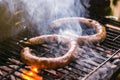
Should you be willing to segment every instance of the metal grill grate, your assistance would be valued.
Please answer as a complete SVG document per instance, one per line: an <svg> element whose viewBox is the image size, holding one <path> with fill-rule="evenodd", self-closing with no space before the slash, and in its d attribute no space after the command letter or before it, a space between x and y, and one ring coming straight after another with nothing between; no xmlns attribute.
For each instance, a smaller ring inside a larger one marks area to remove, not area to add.
<svg viewBox="0 0 120 80"><path fill-rule="evenodd" d="M85 54L84 51L82 56L79 55L80 58L77 58L71 63L67 66L63 68L55 70L42 70L37 74L44 78L44 80L78 80L78 79L80 80L88 75L89 77L90 73L90 72L94 71L94 69L98 67L105 61L109 58L107 55L108 54L115 53L117 54L120 51L119 49L120 49L120 31L115 30L110 28L107 28L107 37L104 42L99 45L93 46L92 47L93 51L97 54L99 54L99 57L95 56L91 54ZM22 49L21 46L17 45L17 42L22 39L26 37L29 38L35 35L31 35L27 30L26 32L28 33L22 33L24 34L28 34L25 36L20 34L19 37L11 38L10 39L0 43L0 80L22 80L21 74L23 69L28 70L31 68L29 66L25 65L22 61L20 57L20 50ZM85 48L87 47L83 45L81 46L80 47L84 50L89 52L90 51L89 47ZM90 61L85 61L87 60L85 59L90 57L95 57ZM46 56L46 54L41 54L41 56ZM49 54L52 55L54 54Z"/></svg>

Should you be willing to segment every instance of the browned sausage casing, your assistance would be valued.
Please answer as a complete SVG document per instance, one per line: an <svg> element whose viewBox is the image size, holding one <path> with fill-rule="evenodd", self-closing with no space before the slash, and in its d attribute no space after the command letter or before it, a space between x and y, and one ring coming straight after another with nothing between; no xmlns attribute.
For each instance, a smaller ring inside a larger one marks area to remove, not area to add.
<svg viewBox="0 0 120 80"><path fill-rule="evenodd" d="M81 36L77 37L78 41L78 42L82 43L80 42L86 42L84 41L88 42L97 43L101 42L105 39L106 35L106 31L104 26L101 25L101 24L94 20L81 17L70 17L66 18L61 18L56 20L51 23L51 26L52 28L57 27L61 27L59 26L65 23L72 22L77 22L86 24L88 27L92 27L95 28L96 32L96 34L85 36Z"/></svg>
<svg viewBox="0 0 120 80"><path fill-rule="evenodd" d="M68 51L67 53L62 56L54 58L39 57L32 55L31 49L28 47L23 48L21 52L21 56L23 61L28 65L30 65L34 67L36 67L40 69L52 69L61 68L65 66L69 63L71 62L74 57L74 55L77 50L77 46L78 46L76 42L77 41L72 40L68 40L68 39L59 35L42 35L44 36L35 37L28 40L27 43L31 44L32 45L41 44L45 42L47 40L59 40L63 42L67 45L68 45L69 50Z"/></svg>

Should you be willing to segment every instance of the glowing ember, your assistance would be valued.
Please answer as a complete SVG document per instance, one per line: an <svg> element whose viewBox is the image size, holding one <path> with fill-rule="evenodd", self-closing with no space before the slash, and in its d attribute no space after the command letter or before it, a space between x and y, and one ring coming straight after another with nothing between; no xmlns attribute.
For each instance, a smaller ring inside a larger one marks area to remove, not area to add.
<svg viewBox="0 0 120 80"><path fill-rule="evenodd" d="M38 71L39 73L38 68L31 68L31 71L38 73Z"/></svg>
<svg viewBox="0 0 120 80"><path fill-rule="evenodd" d="M23 73L21 75L24 80L43 80L43 78L41 76L37 75L38 71L38 69L36 68L31 68L31 70L23 70Z"/></svg>

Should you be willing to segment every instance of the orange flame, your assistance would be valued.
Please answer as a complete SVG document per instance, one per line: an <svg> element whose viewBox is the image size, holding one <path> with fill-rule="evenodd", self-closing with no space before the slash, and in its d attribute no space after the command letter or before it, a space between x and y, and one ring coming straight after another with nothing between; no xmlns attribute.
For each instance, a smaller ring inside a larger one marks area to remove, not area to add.
<svg viewBox="0 0 120 80"><path fill-rule="evenodd" d="M24 80L42 80L44 79L40 76L36 74L39 72L37 68L31 68L31 70L23 70L23 73L21 75Z"/></svg>

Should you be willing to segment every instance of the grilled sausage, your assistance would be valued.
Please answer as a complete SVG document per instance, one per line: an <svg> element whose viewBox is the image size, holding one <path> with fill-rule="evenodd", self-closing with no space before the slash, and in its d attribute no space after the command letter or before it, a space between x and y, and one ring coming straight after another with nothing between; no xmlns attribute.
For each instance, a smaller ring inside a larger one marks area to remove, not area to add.
<svg viewBox="0 0 120 80"><path fill-rule="evenodd" d="M84 41L89 42L96 43L101 42L105 39L106 35L106 31L104 26L101 25L101 24L94 20L81 17L72 17L70 18L69 16L68 18L64 18L58 19L52 22L50 26L53 28L57 27L61 27L59 26L65 23L72 22L77 22L85 24L89 27L91 27L95 28L96 32L96 34L85 36L81 36L75 37L79 40L77 41L81 43L82 42L86 42Z"/></svg>
<svg viewBox="0 0 120 80"><path fill-rule="evenodd" d="M54 58L38 57L34 55L32 55L32 52L30 48L28 47L23 48L21 52L21 55L22 59L25 63L34 67L36 67L40 69L52 69L61 68L65 66L71 62L73 60L75 52L77 51L77 46L78 46L76 42L77 41L72 40L68 40L68 39L59 35L42 35L44 36L35 37L28 40L27 43L31 44L32 45L41 44L45 42L47 40L57 40L61 39L59 40L63 42L67 45L68 45L69 50L68 51L67 53L62 56Z"/></svg>

